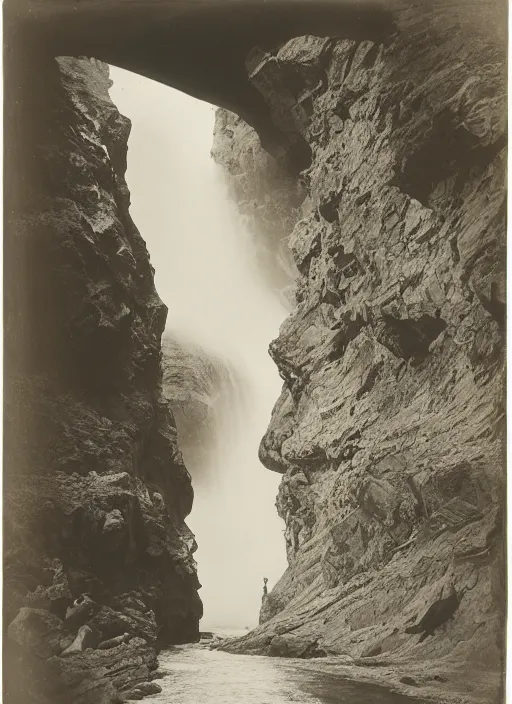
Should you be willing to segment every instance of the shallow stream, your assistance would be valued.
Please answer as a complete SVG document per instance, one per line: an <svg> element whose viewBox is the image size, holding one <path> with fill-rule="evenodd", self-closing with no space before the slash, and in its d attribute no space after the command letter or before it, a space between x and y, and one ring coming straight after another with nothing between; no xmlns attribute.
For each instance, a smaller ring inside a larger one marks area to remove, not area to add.
<svg viewBox="0 0 512 704"><path fill-rule="evenodd" d="M159 655L160 668L170 673L159 681L163 692L146 700L163 704L289 704L293 703L310 704L420 704L419 700L392 692L380 686L350 681L341 677L316 671L312 662L312 669L305 669L292 660L259 656L234 655L196 645L177 646Z"/></svg>

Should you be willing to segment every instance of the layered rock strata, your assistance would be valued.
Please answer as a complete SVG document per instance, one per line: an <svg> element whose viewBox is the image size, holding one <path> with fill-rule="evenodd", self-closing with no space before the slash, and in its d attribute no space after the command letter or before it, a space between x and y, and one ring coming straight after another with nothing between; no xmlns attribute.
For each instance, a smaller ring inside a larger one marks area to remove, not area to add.
<svg viewBox="0 0 512 704"><path fill-rule="evenodd" d="M198 622L202 612L194 558L195 540L185 521L194 499L190 479L177 444L175 423L161 388L160 343L167 311L155 291L147 249L129 214L129 194L124 178L130 124L110 102L108 67L94 60L63 58L30 69L16 56L7 73L6 163L8 172L5 249L6 270L5 487L4 621L9 634L6 643L5 689L7 702L112 702L160 690L155 683L148 684L156 667L156 647L198 639Z"/></svg>
<svg viewBox="0 0 512 704"><path fill-rule="evenodd" d="M295 216L289 242L298 271L295 309L269 348L285 384L260 447L260 459L270 470L283 474L276 506L286 525L287 570L265 601L261 626L243 638L223 645L229 651L305 657L346 654L361 664L397 666L402 675L410 669L447 671L436 686L496 698L500 687L504 620L504 473L503 469L505 265L505 94L504 47L496 33L493 3L468 8L452 3L445 12L421 24L419 6L409 5L397 19L397 34L389 45L304 36L248 61L251 78L271 108L275 123L309 164L298 177L306 193L300 211L287 209L285 225ZM231 171L249 199L253 177L260 193L263 174L253 132L234 115L218 111L215 152ZM276 213L276 202L259 204Z"/></svg>

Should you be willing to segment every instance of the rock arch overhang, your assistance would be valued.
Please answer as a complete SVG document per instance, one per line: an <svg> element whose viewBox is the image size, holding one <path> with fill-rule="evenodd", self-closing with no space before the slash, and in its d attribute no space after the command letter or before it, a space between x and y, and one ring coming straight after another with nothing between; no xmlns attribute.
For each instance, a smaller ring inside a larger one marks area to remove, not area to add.
<svg viewBox="0 0 512 704"><path fill-rule="evenodd" d="M414 53L415 44L428 34L432 49L439 53L439 60L458 50L470 70L482 62L482 47L487 45L491 51L506 45L506 4L501 0L467 0L463 3L444 0L426 0L420 3L403 0L73 0L4 0L4 39L6 111L8 117L11 90L17 91L23 83L22 74L36 70L40 61L60 55L89 56L156 80L236 113L256 129L266 150L279 152L281 136L272 121L269 106L248 79L247 56L254 47L274 49L292 37L307 34L389 43L402 42L411 45L411 62L428 71L429 62L420 51ZM468 40L462 51L457 44L461 37Z"/></svg>
<svg viewBox="0 0 512 704"><path fill-rule="evenodd" d="M307 34L370 40L385 47L385 60L388 65L388 81L421 87L421 93L432 103L430 113L436 114L449 96L473 84L482 84L491 142L496 129L501 135L504 117L501 99L494 98L504 93L506 82L507 10L506 0L4 0L4 171L11 176L4 182L5 221L4 256L6 274L16 269L7 262L16 261L19 254L16 238L10 236L10 214L26 209L31 184L46 177L38 172L32 153L45 129L55 129L55 115L41 115L41 105L51 106L52 85L57 80L56 56L88 56L130 70L233 111L256 129L265 148L276 156L282 153L284 135L276 125L271 106L249 78L247 58L254 47L273 52L292 37ZM421 178L425 163L410 158L410 172ZM425 156L433 164L436 160L425 129ZM400 105L389 105L389 112L399 109ZM410 141L406 134L401 141L406 145Z"/></svg>
<svg viewBox="0 0 512 704"><path fill-rule="evenodd" d="M8 70L15 74L28 70L44 58L68 55L93 57L168 85L236 113L255 128L267 149L278 146L279 139L270 117L269 109L261 95L249 81L245 60L254 46L274 48L292 37L304 34L333 35L348 38L388 41L395 30L392 10L381 0L80 0L71 3L60 0L7 0L4 6L6 63Z"/></svg>

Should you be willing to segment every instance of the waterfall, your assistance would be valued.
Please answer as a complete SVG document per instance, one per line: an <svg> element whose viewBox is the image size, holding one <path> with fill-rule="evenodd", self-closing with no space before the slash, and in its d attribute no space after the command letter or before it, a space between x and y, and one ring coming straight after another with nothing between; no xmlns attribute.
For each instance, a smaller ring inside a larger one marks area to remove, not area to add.
<svg viewBox="0 0 512 704"><path fill-rule="evenodd" d="M272 586L286 568L283 528L274 506L280 476L263 469L257 455L259 442L269 422L272 407L280 392L281 381L267 350L288 312L279 296L272 291L258 267L254 240L228 196L221 169L210 159L214 117L213 107L165 86L113 67L111 96L121 112L132 120L127 177L132 199L131 214L147 244L155 274L156 288L169 309L167 328L174 337L194 343L226 365L231 380L222 393L230 401L216 420L217 433L204 467L185 460L192 475L195 494L194 508L188 522L200 545L196 555L205 613L201 626L204 630L216 627L241 628L257 624L264 575Z"/></svg>

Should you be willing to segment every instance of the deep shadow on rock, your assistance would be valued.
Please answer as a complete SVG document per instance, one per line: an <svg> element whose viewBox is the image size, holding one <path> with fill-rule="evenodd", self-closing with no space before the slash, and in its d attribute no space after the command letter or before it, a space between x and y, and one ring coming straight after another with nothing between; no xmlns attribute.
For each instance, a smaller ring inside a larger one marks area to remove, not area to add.
<svg viewBox="0 0 512 704"><path fill-rule="evenodd" d="M93 59L62 58L39 63L36 71L26 71L13 87L11 73L6 79L13 93L6 122L8 186L6 196L5 259L6 263L5 496L4 619L6 623L6 702L115 702L136 686L141 693L156 666L157 647L199 639L198 623L202 612L194 556L195 538L184 522L192 507L192 485L177 444L175 422L161 390L160 341L167 310L156 293L146 247L129 214L129 194L124 178L130 124L110 102L108 67ZM110 640L111 647L95 647Z"/></svg>

